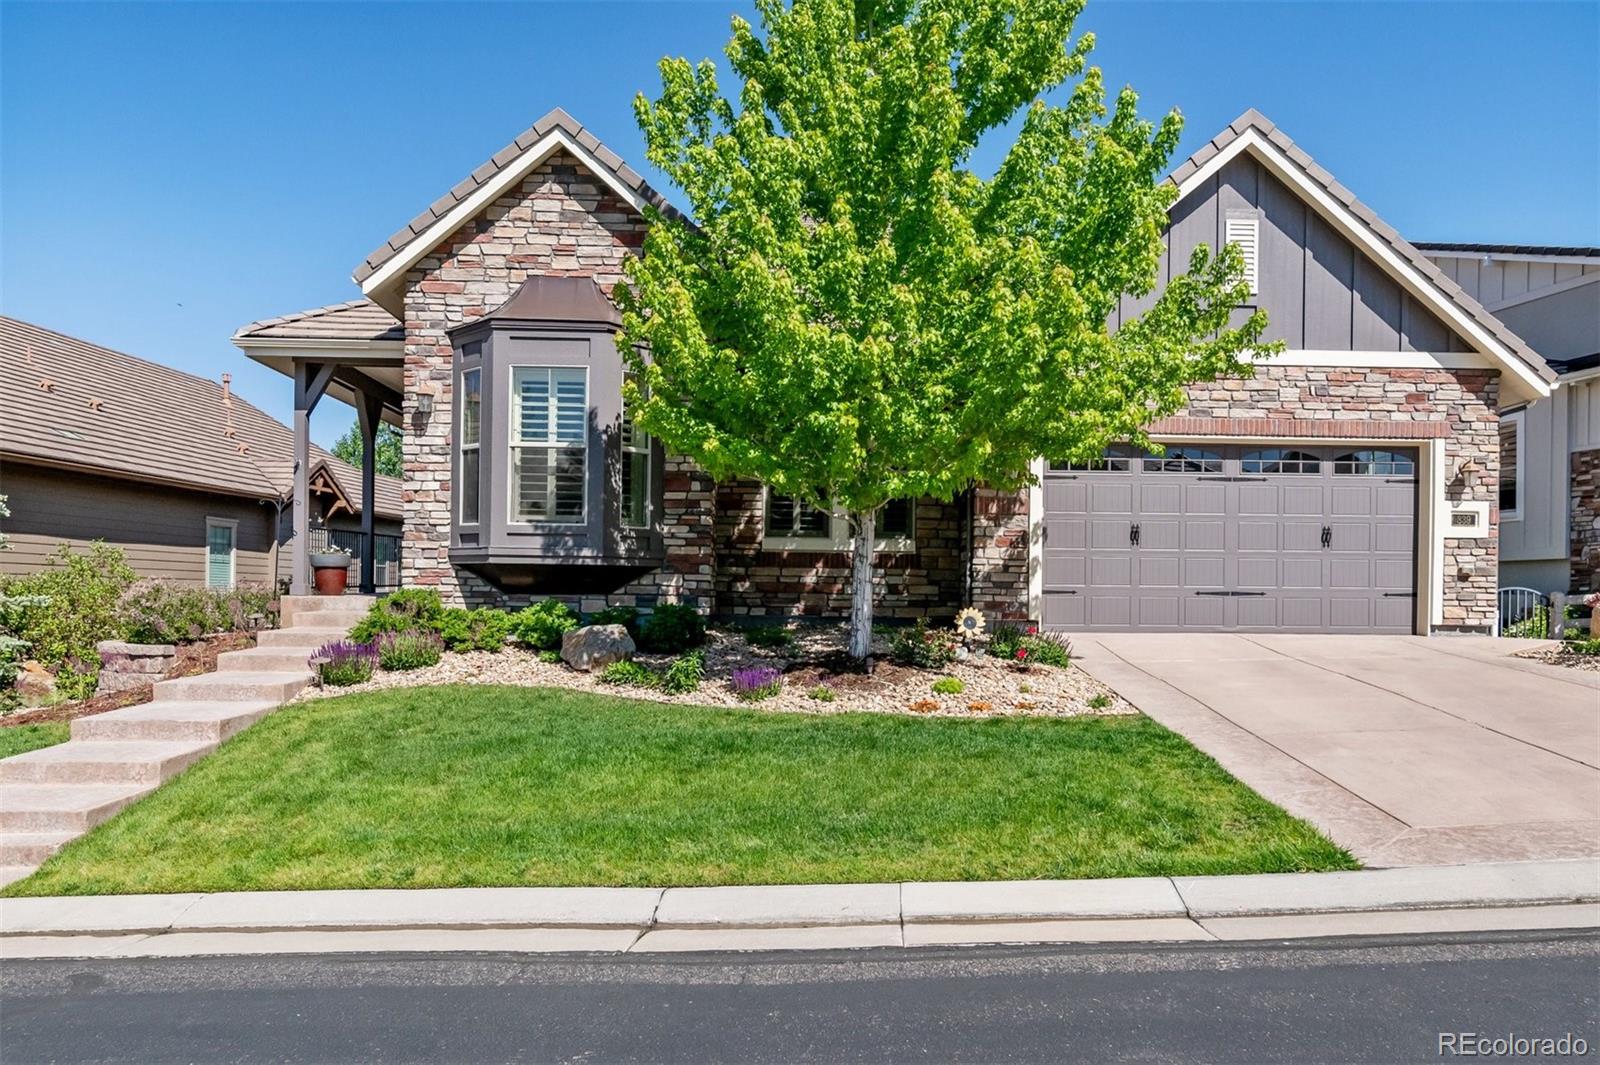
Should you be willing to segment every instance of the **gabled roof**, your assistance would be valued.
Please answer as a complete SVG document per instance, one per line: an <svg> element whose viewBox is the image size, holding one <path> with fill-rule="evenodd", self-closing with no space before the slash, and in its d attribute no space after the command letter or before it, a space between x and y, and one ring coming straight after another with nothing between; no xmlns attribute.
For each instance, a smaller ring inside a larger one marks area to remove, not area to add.
<svg viewBox="0 0 1600 1065"><path fill-rule="evenodd" d="M281 501L291 498L293 483L293 438L290 429L217 383L12 318L0 315L0 454L10 459L247 498ZM353 506L362 507L360 471L313 445L313 465L325 465ZM399 479L378 477L376 514L397 519L403 512Z"/></svg>
<svg viewBox="0 0 1600 1065"><path fill-rule="evenodd" d="M237 330L233 339L371 341L388 341L404 343L404 326L391 313L369 299L357 299L249 323Z"/></svg>
<svg viewBox="0 0 1600 1065"><path fill-rule="evenodd" d="M1185 197L1231 158L1246 150L1254 155L1395 278L1404 287L1476 347L1519 378L1534 396L1546 395L1557 375L1531 347L1490 313L1415 247L1359 200L1260 112L1251 108L1178 167L1169 177Z"/></svg>
<svg viewBox="0 0 1600 1065"><path fill-rule="evenodd" d="M369 296L378 290L399 261L407 265L424 255L473 215L500 189L516 181L554 151L562 148L574 155L624 199L641 211L646 203L673 215L678 212L622 159L563 109L551 110L371 252L355 270L352 276Z"/></svg>

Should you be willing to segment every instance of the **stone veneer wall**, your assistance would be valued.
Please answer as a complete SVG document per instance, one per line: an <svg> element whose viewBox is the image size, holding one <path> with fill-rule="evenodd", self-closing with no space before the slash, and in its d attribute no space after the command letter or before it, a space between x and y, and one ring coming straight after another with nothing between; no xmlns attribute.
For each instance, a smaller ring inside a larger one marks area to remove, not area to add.
<svg viewBox="0 0 1600 1065"><path fill-rule="evenodd" d="M850 554L839 551L767 551L761 547L763 525L762 488L756 481L738 481L718 486L716 497L715 555L716 614L727 616L778 617L830 615L848 615ZM918 503L914 519L916 552L879 554L877 562L875 615L883 619L950 618L961 607L964 582L962 504L923 500Z"/></svg>
<svg viewBox="0 0 1600 1065"><path fill-rule="evenodd" d="M1585 592L1600 591L1600 450L1574 451L1570 457L1571 470L1570 523L1571 590Z"/></svg>
<svg viewBox="0 0 1600 1065"><path fill-rule="evenodd" d="M402 559L402 584L438 588L448 603L505 603L511 598L448 561L451 507L452 417L452 349L445 330L476 319L505 302L530 275L591 276L608 292L623 279L622 262L641 247L647 227L643 219L572 157L557 152L407 272L405 279L406 513ZM707 478L681 459L668 460L664 521L669 562L661 571L627 588L612 601L649 605L659 596L708 607L711 591L711 487ZM415 410L415 397L424 384L438 391L434 411L425 422Z"/></svg>

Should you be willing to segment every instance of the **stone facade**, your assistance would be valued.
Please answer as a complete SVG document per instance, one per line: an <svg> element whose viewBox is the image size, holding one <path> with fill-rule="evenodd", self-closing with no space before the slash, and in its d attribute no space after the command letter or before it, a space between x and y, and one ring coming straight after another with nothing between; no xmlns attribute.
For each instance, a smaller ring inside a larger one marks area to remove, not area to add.
<svg viewBox="0 0 1600 1065"><path fill-rule="evenodd" d="M1584 450L1571 453L1570 524L1571 590L1581 592L1600 591L1600 450Z"/></svg>

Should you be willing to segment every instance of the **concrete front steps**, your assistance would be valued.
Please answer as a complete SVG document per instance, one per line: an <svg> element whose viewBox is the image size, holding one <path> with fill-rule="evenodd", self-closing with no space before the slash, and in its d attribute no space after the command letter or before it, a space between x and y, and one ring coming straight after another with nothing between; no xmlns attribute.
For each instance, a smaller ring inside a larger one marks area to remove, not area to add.
<svg viewBox="0 0 1600 1065"><path fill-rule="evenodd" d="M369 608L373 597L351 596L332 598L285 596L281 603L283 628L260 633L255 648L221 654L214 673L156 682L151 702L72 721L70 742L0 760L0 886L29 874L59 848L158 787L285 702L312 681L308 658L320 646L343 638Z"/></svg>

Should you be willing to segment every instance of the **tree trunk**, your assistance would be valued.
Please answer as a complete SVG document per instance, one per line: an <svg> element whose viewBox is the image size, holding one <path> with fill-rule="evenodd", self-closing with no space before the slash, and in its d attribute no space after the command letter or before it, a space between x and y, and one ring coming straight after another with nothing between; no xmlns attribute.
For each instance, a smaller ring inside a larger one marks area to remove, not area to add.
<svg viewBox="0 0 1600 1065"><path fill-rule="evenodd" d="M875 529L875 512L853 512L848 516L853 535L852 556L850 629L849 652L852 657L864 662L869 655L871 640L873 608L873 572Z"/></svg>

